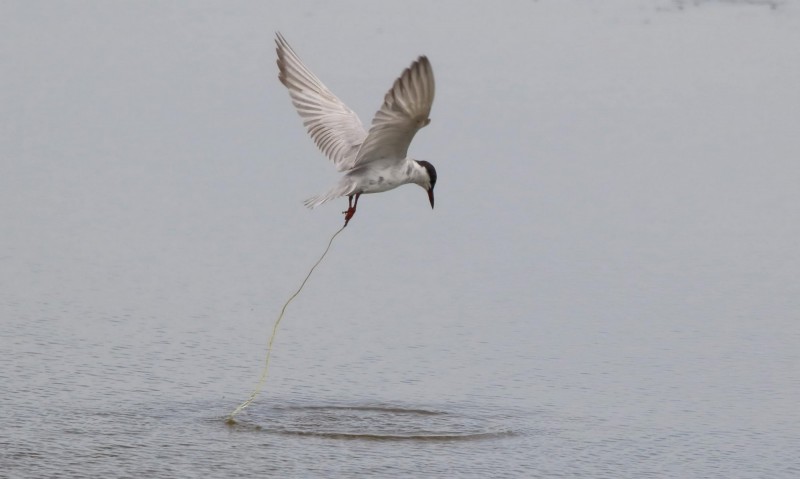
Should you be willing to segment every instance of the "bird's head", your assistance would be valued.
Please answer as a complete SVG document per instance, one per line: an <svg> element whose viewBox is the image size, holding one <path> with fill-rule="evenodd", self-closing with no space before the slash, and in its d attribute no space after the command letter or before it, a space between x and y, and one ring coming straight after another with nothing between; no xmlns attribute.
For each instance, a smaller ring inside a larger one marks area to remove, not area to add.
<svg viewBox="0 0 800 479"><path fill-rule="evenodd" d="M420 187L421 186L426 189L430 203L432 208L434 207L434 195L433 191L437 180L437 174L435 169L433 165L426 161L417 161L418 164L423 167L426 173L427 177L425 182L420 183Z"/></svg>

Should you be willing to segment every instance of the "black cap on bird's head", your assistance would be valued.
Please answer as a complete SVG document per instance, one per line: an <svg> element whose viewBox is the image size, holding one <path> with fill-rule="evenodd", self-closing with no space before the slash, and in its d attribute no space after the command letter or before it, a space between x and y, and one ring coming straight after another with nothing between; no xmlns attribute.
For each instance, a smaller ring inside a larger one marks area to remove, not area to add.
<svg viewBox="0 0 800 479"><path fill-rule="evenodd" d="M424 167L427 172L430 179L430 185L427 189L429 199L432 209L434 206L434 196L433 192L437 179L437 174L435 169L433 165L426 161L417 161L417 163Z"/></svg>

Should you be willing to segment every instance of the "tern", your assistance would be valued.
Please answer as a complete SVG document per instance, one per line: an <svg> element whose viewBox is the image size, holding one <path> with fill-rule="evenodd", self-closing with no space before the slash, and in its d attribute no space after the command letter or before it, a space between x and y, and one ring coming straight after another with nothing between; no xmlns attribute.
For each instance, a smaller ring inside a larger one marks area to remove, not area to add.
<svg viewBox="0 0 800 479"><path fill-rule="evenodd" d="M355 213L359 197L363 194L384 192L409 183L417 184L426 190L431 207L434 207L434 189L437 179L436 170L431 163L407 157L408 148L417 131L429 124L435 88L432 68L427 56L421 56L403 71L386 94L382 105L373 118L370 128L366 131L357 115L336 96L307 68L282 35L278 32L276 38L279 73L279 79L288 90L293 104L313 141L343 175L339 182L327 192L304 201L306 207L313 208L338 197L348 196L348 208L344 213L346 226Z"/></svg>

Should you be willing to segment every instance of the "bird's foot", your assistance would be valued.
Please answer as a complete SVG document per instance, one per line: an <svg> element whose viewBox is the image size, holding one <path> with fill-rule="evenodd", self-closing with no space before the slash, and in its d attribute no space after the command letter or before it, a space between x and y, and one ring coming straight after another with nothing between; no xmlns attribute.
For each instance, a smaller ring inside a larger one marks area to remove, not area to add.
<svg viewBox="0 0 800 479"><path fill-rule="evenodd" d="M349 222L349 221L354 215L356 211L357 210L353 207L349 207L348 210L342 212L345 216L345 225L346 227Z"/></svg>

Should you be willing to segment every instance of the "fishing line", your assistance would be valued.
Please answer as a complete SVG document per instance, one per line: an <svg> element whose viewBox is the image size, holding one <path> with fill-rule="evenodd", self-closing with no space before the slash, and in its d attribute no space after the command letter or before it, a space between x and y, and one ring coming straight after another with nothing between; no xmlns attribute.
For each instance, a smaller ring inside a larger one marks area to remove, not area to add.
<svg viewBox="0 0 800 479"><path fill-rule="evenodd" d="M226 422L230 425L235 424L235 416L250 405L256 398L262 389L267 379L272 347L280 323L288 306L299 294L315 269L322 261L329 251L334 240L344 229L347 223L332 235L326 248L321 256L311 268L299 287L289 298L283 306L277 319L273 327L267 346L267 350L263 369L259 381L247 400L240 404L229 416Z"/></svg>

